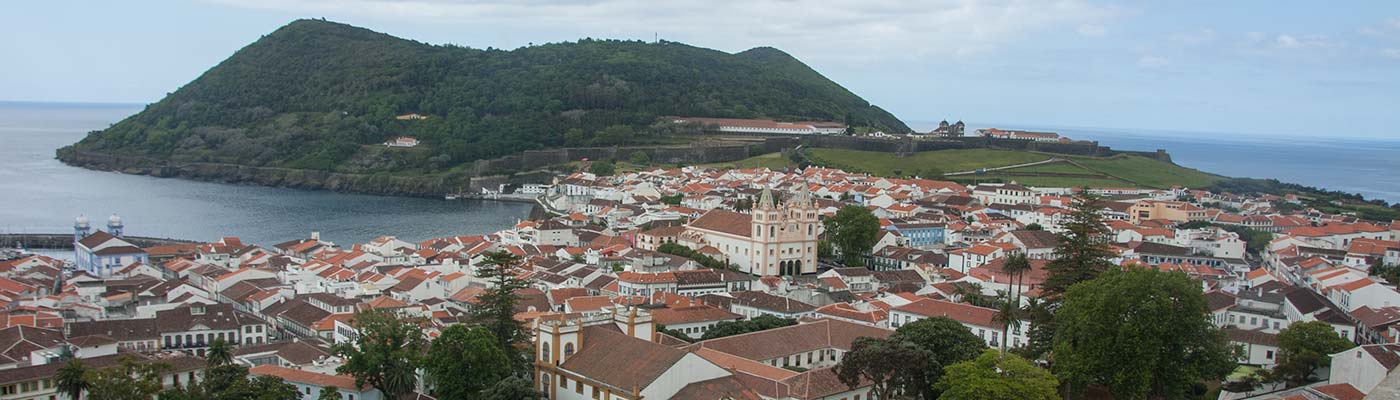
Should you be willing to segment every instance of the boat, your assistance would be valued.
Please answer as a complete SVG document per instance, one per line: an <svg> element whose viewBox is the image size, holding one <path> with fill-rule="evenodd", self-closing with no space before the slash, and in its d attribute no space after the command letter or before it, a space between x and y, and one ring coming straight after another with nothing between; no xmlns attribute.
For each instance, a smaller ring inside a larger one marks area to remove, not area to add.
<svg viewBox="0 0 1400 400"><path fill-rule="evenodd" d="M457 200L461 197L457 194L453 193L449 193L445 195L445 200Z"/></svg>

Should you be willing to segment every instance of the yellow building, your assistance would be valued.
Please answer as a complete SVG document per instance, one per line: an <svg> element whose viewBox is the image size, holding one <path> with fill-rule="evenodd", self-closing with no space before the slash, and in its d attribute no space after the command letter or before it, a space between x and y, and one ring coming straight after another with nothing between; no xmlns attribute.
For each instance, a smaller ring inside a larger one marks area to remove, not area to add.
<svg viewBox="0 0 1400 400"><path fill-rule="evenodd" d="M1200 221L1208 218L1204 209L1188 203L1176 201L1142 200L1134 204L1129 210L1130 221L1134 224L1139 224L1146 220L1163 219L1178 222Z"/></svg>

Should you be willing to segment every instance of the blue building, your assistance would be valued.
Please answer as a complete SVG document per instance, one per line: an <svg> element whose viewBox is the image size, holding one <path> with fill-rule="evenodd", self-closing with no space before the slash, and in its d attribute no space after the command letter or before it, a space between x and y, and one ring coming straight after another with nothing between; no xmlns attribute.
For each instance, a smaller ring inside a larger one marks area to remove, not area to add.
<svg viewBox="0 0 1400 400"><path fill-rule="evenodd" d="M888 230L897 232L908 241L908 247L925 248L943 244L946 232L946 225L941 223L911 223L897 222L887 226Z"/></svg>
<svg viewBox="0 0 1400 400"><path fill-rule="evenodd" d="M148 263L148 255L144 250L122 239L124 226L119 216L114 215L109 218L108 230L91 233L90 221L84 216L79 216L74 222L74 257L77 268L97 277L106 278L122 268L136 262Z"/></svg>

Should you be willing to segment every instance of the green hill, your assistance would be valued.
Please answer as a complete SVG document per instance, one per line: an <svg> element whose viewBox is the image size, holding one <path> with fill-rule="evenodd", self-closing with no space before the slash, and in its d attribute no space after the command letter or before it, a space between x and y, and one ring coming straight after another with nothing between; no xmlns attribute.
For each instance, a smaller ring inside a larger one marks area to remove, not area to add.
<svg viewBox="0 0 1400 400"><path fill-rule="evenodd" d="M889 113L869 103L780 50L759 47L736 55L677 43L582 39L576 42L539 45L509 51L426 44L324 20L298 20L257 40L158 102L107 129L93 133L69 149L92 153L139 156L174 161L195 161L355 172L439 172L472 161L538 148L664 142L666 130L654 125L660 116L680 116L828 120L896 132L909 132L909 128ZM401 134L419 138L424 145L410 151L374 145ZM396 121L396 114L427 114L427 120Z"/></svg>

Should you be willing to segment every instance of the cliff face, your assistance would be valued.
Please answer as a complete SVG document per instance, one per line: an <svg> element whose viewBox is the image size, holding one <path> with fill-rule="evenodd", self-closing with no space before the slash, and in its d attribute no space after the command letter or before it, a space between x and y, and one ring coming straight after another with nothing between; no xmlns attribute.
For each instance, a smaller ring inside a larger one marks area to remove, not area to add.
<svg viewBox="0 0 1400 400"><path fill-rule="evenodd" d="M132 156L120 156L80 151L67 148L58 152L58 158L66 164L91 169L167 178L177 178L226 183L383 195L437 197L444 193L460 191L467 188L471 180L467 177L442 175L396 176L385 174L351 174L311 170L268 167L252 167L233 164L190 162L184 163Z"/></svg>

